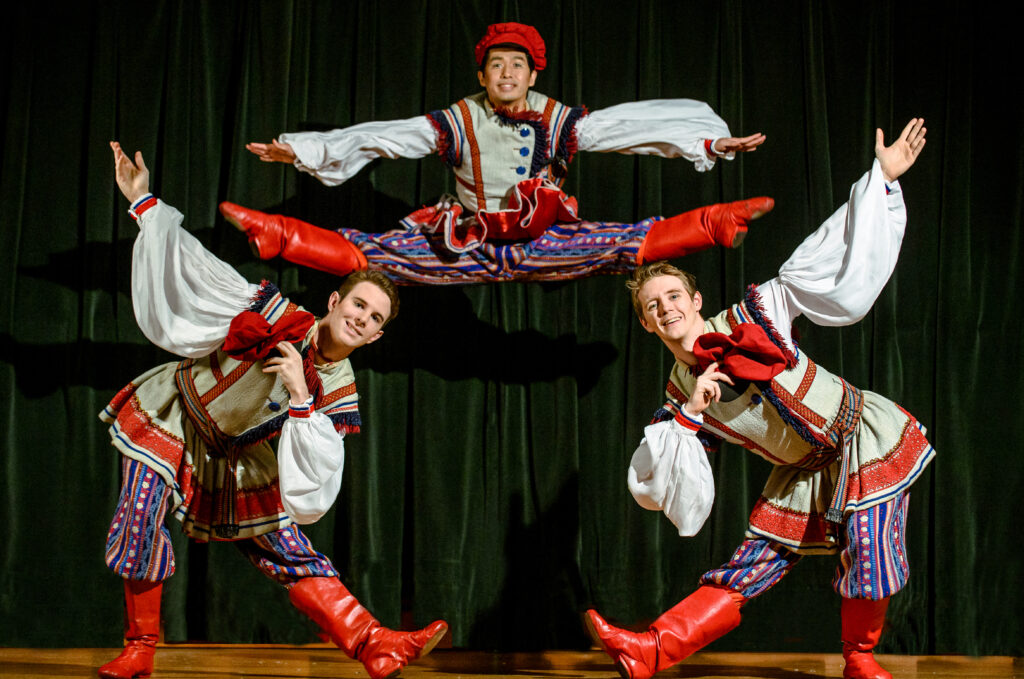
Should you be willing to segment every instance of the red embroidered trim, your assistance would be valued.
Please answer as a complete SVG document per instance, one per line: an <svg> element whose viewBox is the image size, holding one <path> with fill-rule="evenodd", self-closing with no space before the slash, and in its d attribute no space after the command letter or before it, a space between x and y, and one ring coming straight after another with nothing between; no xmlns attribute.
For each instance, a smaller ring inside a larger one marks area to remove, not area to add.
<svg viewBox="0 0 1024 679"><path fill-rule="evenodd" d="M856 500L894 486L904 481L923 455L929 449L930 444L924 435L916 425L916 421L912 416L907 422L897 444L881 459L862 466L856 475L851 475L851 481L847 500ZM857 484L852 483L856 480Z"/></svg>
<svg viewBox="0 0 1024 679"><path fill-rule="evenodd" d="M486 210L486 203L482 178L482 169L480 165L480 151L473 128L471 116L468 106L465 100L459 100L458 105L463 117L467 142L470 148L474 180L474 187L477 199L477 211L481 211Z"/></svg>
<svg viewBox="0 0 1024 679"><path fill-rule="evenodd" d="M666 388L666 393L673 399L681 403L687 402L688 398L673 382L669 381Z"/></svg>
<svg viewBox="0 0 1024 679"><path fill-rule="evenodd" d="M214 386L207 392L200 395L200 403L204 408L221 395L245 375L253 364L253 362L242 362L222 379L218 380ZM211 355L211 366L215 356Z"/></svg>
<svg viewBox="0 0 1024 679"><path fill-rule="evenodd" d="M806 421L821 430L825 426L826 422L825 418L813 411L781 386L774 378L771 382L771 388L775 392L786 407Z"/></svg>
<svg viewBox="0 0 1024 679"><path fill-rule="evenodd" d="M216 381L219 382L224 379L222 368L221 368L218 356L218 352L215 352L210 355L210 367Z"/></svg>
<svg viewBox="0 0 1024 679"><path fill-rule="evenodd" d="M142 407L135 393L119 409L117 420L121 433L136 446L154 454L169 466L177 469L180 465L185 443L178 437L157 425Z"/></svg>
<svg viewBox="0 0 1024 679"><path fill-rule="evenodd" d="M751 526L762 532L777 536L797 544L806 543L828 543L828 524L823 515L802 513L788 508L780 508L770 503L765 497L761 496L752 510L749 521Z"/></svg>
<svg viewBox="0 0 1024 679"><path fill-rule="evenodd" d="M317 410L321 409L342 398L357 392L355 381L323 396L317 400L315 406Z"/></svg>
<svg viewBox="0 0 1024 679"><path fill-rule="evenodd" d="M794 396L799 400L802 401L808 392L814 380L817 371L815 363L808 358L808 366L805 372L802 380Z"/></svg>

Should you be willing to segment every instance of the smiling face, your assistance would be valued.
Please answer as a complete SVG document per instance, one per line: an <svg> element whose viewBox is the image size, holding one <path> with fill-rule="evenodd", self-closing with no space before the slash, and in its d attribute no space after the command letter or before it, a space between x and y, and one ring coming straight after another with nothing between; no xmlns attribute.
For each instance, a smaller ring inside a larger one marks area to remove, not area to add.
<svg viewBox="0 0 1024 679"><path fill-rule="evenodd" d="M388 295L379 286L367 281L360 281L354 285L342 299L338 292L333 292L328 302L328 312L320 322L317 339L317 349L322 356L331 361L337 361L347 357L354 349L374 341L382 335L383 326L391 316L391 302Z"/></svg>
<svg viewBox="0 0 1024 679"><path fill-rule="evenodd" d="M536 72L530 68L526 52L507 49L490 49L478 77L481 86L485 88L491 104L496 108L506 108L516 111L525 109L527 93L536 81Z"/></svg>
<svg viewBox="0 0 1024 679"><path fill-rule="evenodd" d="M704 322L699 312L702 305L702 299L699 292L690 293L680 278L672 275L661 275L648 280L641 285L637 292L637 299L641 313L641 324L649 332L655 333L678 358L685 361L687 355L692 356L692 349L695 341L704 331Z"/></svg>

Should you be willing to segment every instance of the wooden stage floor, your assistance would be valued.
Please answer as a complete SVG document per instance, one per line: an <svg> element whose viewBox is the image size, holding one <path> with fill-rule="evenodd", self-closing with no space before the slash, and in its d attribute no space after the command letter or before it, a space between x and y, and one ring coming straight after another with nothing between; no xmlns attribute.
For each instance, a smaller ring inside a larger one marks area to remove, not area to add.
<svg viewBox="0 0 1024 679"><path fill-rule="evenodd" d="M328 645L292 646L260 645L173 645L158 647L153 679L243 678L250 679L278 679L298 677L366 679L363 667ZM590 679L619 677L607 656L600 652L555 651L540 653L489 653L453 650L439 650L403 669L401 676L407 679L492 677ZM842 656L832 654L699 653L656 677L682 677L692 679L775 679L842 678ZM999 657L971 658L960 656L915 656L879 655L880 662L898 679L1024 678L1024 658ZM115 657L118 651L109 649L22 649L0 648L0 677L96 677L95 668Z"/></svg>

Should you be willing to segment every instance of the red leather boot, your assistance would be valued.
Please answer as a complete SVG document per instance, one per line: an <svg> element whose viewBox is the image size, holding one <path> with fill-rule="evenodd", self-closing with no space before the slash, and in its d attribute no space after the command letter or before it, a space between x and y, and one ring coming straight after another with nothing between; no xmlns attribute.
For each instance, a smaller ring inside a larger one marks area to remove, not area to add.
<svg viewBox="0 0 1024 679"><path fill-rule="evenodd" d="M149 677L153 671L155 648L159 633L160 603L163 583L125 580L124 584L127 624L125 648L117 658L97 669L99 676L108 679L132 679L136 677Z"/></svg>
<svg viewBox="0 0 1024 679"><path fill-rule="evenodd" d="M605 652L615 660L620 675L625 679L647 679L657 672L669 668L733 629L740 624L740 607L746 600L736 591L703 585L688 597L660 616L650 627L647 632L635 633L617 628L609 624L594 610L588 610L586 620L588 628Z"/></svg>
<svg viewBox="0 0 1024 679"><path fill-rule="evenodd" d="M767 197L760 197L740 201L717 204L696 209L654 223L642 243L637 258L639 264L680 257L706 249L715 245L734 248L739 246L747 232L747 224L770 211L774 206L774 199Z"/></svg>
<svg viewBox="0 0 1024 679"><path fill-rule="evenodd" d="M384 627L364 608L337 578L310 577L301 579L289 589L289 598L295 607L316 622L347 655L361 661L372 679L383 679L393 676L410 661L428 654L449 629L444 621L436 621L425 628L414 632L397 632Z"/></svg>
<svg viewBox="0 0 1024 679"><path fill-rule="evenodd" d="M340 276L367 268L367 258L358 248L339 233L318 227L298 219L251 210L229 202L222 202L218 208L225 219L247 235L254 250L261 259L269 259L279 256L290 262Z"/></svg>
<svg viewBox="0 0 1024 679"><path fill-rule="evenodd" d="M841 618L844 665L843 679L892 679L892 675L881 667L874 659L872 650L877 644L881 635L889 599L885 598L877 601L862 599L849 599L843 598L841 608Z"/></svg>

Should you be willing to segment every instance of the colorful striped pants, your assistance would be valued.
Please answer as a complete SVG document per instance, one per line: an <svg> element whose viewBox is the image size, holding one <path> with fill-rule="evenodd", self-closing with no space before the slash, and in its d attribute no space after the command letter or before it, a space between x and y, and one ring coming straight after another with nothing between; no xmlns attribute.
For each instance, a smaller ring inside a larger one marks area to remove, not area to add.
<svg viewBox="0 0 1024 679"><path fill-rule="evenodd" d="M447 250L431 236L416 230L399 229L381 233L366 233L352 229L340 229L339 233L361 250L368 260L369 268L379 270L398 284L454 285L511 281L551 281L575 279L600 274L626 273L636 268L637 253L652 224L661 218L650 218L635 224L584 222L552 225L536 239L524 242L484 242L478 248L458 255Z"/></svg>
<svg viewBox="0 0 1024 679"><path fill-rule="evenodd" d="M175 566L169 531L165 523L172 493L160 476L138 461L122 456L122 482L120 496L108 534L105 559L109 568L124 579L154 582L164 581L174 573ZM291 584L304 577L336 577L338 573L329 559L314 549L308 539L295 524L285 528L252 538L237 540L233 542L261 572L282 585Z"/></svg>
<svg viewBox="0 0 1024 679"><path fill-rule="evenodd" d="M862 511L855 512L847 519L840 558L833 581L833 588L842 598L880 600L898 592L906 583L909 573L905 544L905 528L909 492L904 492L889 501ZM735 552L730 561L719 568L708 571L700 578L700 583L731 588L749 599L760 595L776 584L803 557L778 543L763 539L746 539Z"/></svg>

